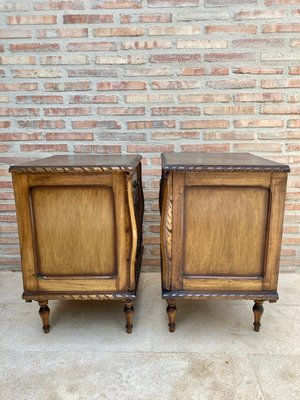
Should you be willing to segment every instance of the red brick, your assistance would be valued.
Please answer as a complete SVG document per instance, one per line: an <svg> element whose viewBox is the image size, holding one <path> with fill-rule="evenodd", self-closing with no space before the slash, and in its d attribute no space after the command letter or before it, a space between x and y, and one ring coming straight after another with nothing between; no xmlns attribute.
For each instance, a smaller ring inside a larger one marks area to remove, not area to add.
<svg viewBox="0 0 300 400"><path fill-rule="evenodd" d="M0 128L9 128L11 126L11 122L9 121L0 121Z"/></svg>
<svg viewBox="0 0 300 400"><path fill-rule="evenodd" d="M10 145L8 145L0 144L0 152L8 152L10 149Z"/></svg>
<svg viewBox="0 0 300 400"><path fill-rule="evenodd" d="M256 48L277 47L282 47L286 44L285 43L284 39L273 38L271 39L241 39L233 40L232 43L233 47L243 47L247 48L252 47Z"/></svg>
<svg viewBox="0 0 300 400"><path fill-rule="evenodd" d="M235 53L228 52L224 53L208 53L204 55L204 61L209 62L223 62L230 61L228 62L237 61L255 61L256 57L255 58L255 53L248 53L250 52L242 53L241 52Z"/></svg>
<svg viewBox="0 0 300 400"><path fill-rule="evenodd" d="M279 143L235 143L234 142L233 147L235 151L248 152L280 152L282 149L282 145Z"/></svg>
<svg viewBox="0 0 300 400"><path fill-rule="evenodd" d="M87 37L88 35L88 28L61 28L57 29L38 29L37 32L38 38L74 38Z"/></svg>
<svg viewBox="0 0 300 400"><path fill-rule="evenodd" d="M40 110L36 108L0 108L0 116L38 116L40 112Z"/></svg>
<svg viewBox="0 0 300 400"><path fill-rule="evenodd" d="M265 79L261 81L261 87L266 89L281 88L299 88L300 86L300 79L277 80L275 80L277 79Z"/></svg>
<svg viewBox="0 0 300 400"><path fill-rule="evenodd" d="M145 113L145 107L98 107L97 110L97 114L102 115L144 115Z"/></svg>
<svg viewBox="0 0 300 400"><path fill-rule="evenodd" d="M146 84L145 82L135 81L123 81L119 82L99 82L97 85L97 90L102 91L114 91L141 90L145 90L146 88Z"/></svg>
<svg viewBox="0 0 300 400"><path fill-rule="evenodd" d="M152 63L171 63L176 62L174 63L189 62L200 62L201 60L201 55L199 54L159 54L155 55L151 55L148 60Z"/></svg>
<svg viewBox="0 0 300 400"><path fill-rule="evenodd" d="M300 151L300 144L296 144L294 143L292 144L286 144L286 150L289 151Z"/></svg>
<svg viewBox="0 0 300 400"><path fill-rule="evenodd" d="M20 147L21 151L26 152L35 152L39 151L44 152L67 152L68 150L68 148L66 144L28 144L21 144Z"/></svg>
<svg viewBox="0 0 300 400"><path fill-rule="evenodd" d="M0 29L0 38L3 39L15 38L19 38L23 39L24 38L30 38L32 37L32 33L30 29L19 29L15 28L17 29Z"/></svg>
<svg viewBox="0 0 300 400"><path fill-rule="evenodd" d="M74 43L68 43L67 46L67 50L70 51L116 51L117 47L115 42L78 42Z"/></svg>
<svg viewBox="0 0 300 400"><path fill-rule="evenodd" d="M237 20L249 20L256 19L254 20L261 19L280 19L284 17L285 15L285 11L283 10L279 10L273 9L275 10L267 10L241 11L235 14L234 17Z"/></svg>
<svg viewBox="0 0 300 400"><path fill-rule="evenodd" d="M300 75L300 66L291 66L293 67L289 67L289 74L294 75Z"/></svg>
<svg viewBox="0 0 300 400"><path fill-rule="evenodd" d="M118 103L118 97L113 95L96 95L92 96L86 95L76 95L74 96L70 96L69 99L69 103L72 104L78 104L97 103L95 104L102 103Z"/></svg>
<svg viewBox="0 0 300 400"><path fill-rule="evenodd" d="M170 13L160 13L158 14L140 14L139 17L138 22L143 23L163 23L172 22L172 14Z"/></svg>
<svg viewBox="0 0 300 400"><path fill-rule="evenodd" d="M34 4L34 10L40 11L55 10L83 10L84 8L84 0L77 0L69 1L71 0L67 0L65 1L42 1L35 3Z"/></svg>
<svg viewBox="0 0 300 400"><path fill-rule="evenodd" d="M217 140L226 141L247 140L254 140L255 138L254 133L252 132L244 131L240 132L234 131L232 132L224 131L222 132L204 132L203 135L204 140Z"/></svg>
<svg viewBox="0 0 300 400"><path fill-rule="evenodd" d="M251 88L255 88L256 86L256 80L252 79L251 80L235 79L231 79L229 80L220 80L208 81L206 82L206 86L207 86L214 89L238 89Z"/></svg>
<svg viewBox="0 0 300 400"><path fill-rule="evenodd" d="M142 7L142 0L93 0L92 3L92 8L97 9L138 9Z"/></svg>
<svg viewBox="0 0 300 400"><path fill-rule="evenodd" d="M51 56L42 56L40 60L42 65L59 65L80 64L87 64L88 60L86 56L81 54L77 54L79 55L71 55Z"/></svg>
<svg viewBox="0 0 300 400"><path fill-rule="evenodd" d="M263 107L262 105L261 112L263 114L274 114L274 115L278 114L282 115L287 114L285 115L296 114L300 114L300 106L296 105L289 105L285 106L281 105L280 106L272 105L264 105Z"/></svg>
<svg viewBox="0 0 300 400"><path fill-rule="evenodd" d="M151 108L151 114L152 116L165 115L200 115L201 111L199 107L194 107L190 106L192 107L155 107Z"/></svg>
<svg viewBox="0 0 300 400"><path fill-rule="evenodd" d="M229 144L187 144L185 145L181 145L181 150L185 152L228 152L230 149Z"/></svg>
<svg viewBox="0 0 300 400"><path fill-rule="evenodd" d="M170 145L165 144L167 145L127 145L127 152L132 153L155 153L170 152L174 151L174 145L168 144Z"/></svg>
<svg viewBox="0 0 300 400"><path fill-rule="evenodd" d="M150 36L156 36L167 35L171 36L182 35L196 35L200 34L200 27L193 26L189 25L180 26L176 24L177 25L169 26L150 26L148 30L149 37Z"/></svg>
<svg viewBox="0 0 300 400"><path fill-rule="evenodd" d="M61 120L21 120L17 121L18 126L22 128L35 129L61 129L65 128L65 122Z"/></svg>
<svg viewBox="0 0 300 400"><path fill-rule="evenodd" d="M56 82L44 83L44 89L47 91L83 91L90 90L91 88L91 82L89 81L85 81L81 82Z"/></svg>
<svg viewBox="0 0 300 400"><path fill-rule="evenodd" d="M242 114L254 114L255 112L255 106L227 106L223 105L225 106L213 106L205 107L204 112L204 114L209 115L222 115L229 114L227 115Z"/></svg>
<svg viewBox="0 0 300 400"><path fill-rule="evenodd" d="M270 75L283 74L284 70L281 68L267 68L247 67L239 67L233 69L233 73L240 74L244 74L263 75Z"/></svg>
<svg viewBox="0 0 300 400"><path fill-rule="evenodd" d="M92 15L80 14L69 14L63 16L63 23L66 24L75 24L77 23L82 24L113 23L114 21L113 15L100 15L96 14Z"/></svg>
<svg viewBox="0 0 300 400"><path fill-rule="evenodd" d="M169 120L161 120L155 121L151 120L153 121L137 121L127 122L127 129L150 129L155 128L153 129L171 128L175 128L176 124L175 121Z"/></svg>
<svg viewBox="0 0 300 400"><path fill-rule="evenodd" d="M21 55L23 56L1 56L0 59L0 64L7 65L15 65L13 64L19 65L17 64L24 65L33 65L36 63L35 58L34 56L25 56Z"/></svg>
<svg viewBox="0 0 300 400"><path fill-rule="evenodd" d="M13 69L12 68L11 73L15 78L52 78L61 77L61 72L60 70L50 69Z"/></svg>
<svg viewBox="0 0 300 400"><path fill-rule="evenodd" d="M166 102L168 103L172 103L174 102L174 98L173 94L133 94L129 95L124 96L126 104L127 103L162 103Z"/></svg>
<svg viewBox="0 0 300 400"><path fill-rule="evenodd" d="M89 107L68 107L66 108L44 108L44 114L47 116L64 115L68 116L85 115L90 115L91 113L91 108Z"/></svg>
<svg viewBox="0 0 300 400"><path fill-rule="evenodd" d="M200 86L200 82L198 81L194 81L190 80L186 81L180 80L182 81L154 81L150 84L152 89L161 90L177 90L192 89L199 88Z"/></svg>
<svg viewBox="0 0 300 400"><path fill-rule="evenodd" d="M208 7L230 7L234 4L234 5L238 5L240 4L244 6L247 5L257 5L258 1L256 0L234 0L234 2L233 4L232 0L206 0L205 5Z"/></svg>
<svg viewBox="0 0 300 400"><path fill-rule="evenodd" d="M223 120L217 120L213 119L215 120L198 120L182 121L180 125L181 129L203 129L222 128L228 128L229 126L229 121Z"/></svg>
<svg viewBox="0 0 300 400"><path fill-rule="evenodd" d="M199 4L199 0L148 0L148 6L157 7L177 7L194 6L198 6Z"/></svg>
<svg viewBox="0 0 300 400"><path fill-rule="evenodd" d="M40 133L19 133L21 132L13 133L9 132L7 133L0 133L0 141L34 141L41 140L42 138L42 134Z"/></svg>
<svg viewBox="0 0 300 400"><path fill-rule="evenodd" d="M215 33L219 33L226 34L224 33L235 34L256 34L257 30L257 26L255 25L246 25L242 24L244 25L213 25L205 26L205 33L208 34Z"/></svg>
<svg viewBox="0 0 300 400"><path fill-rule="evenodd" d="M127 36L140 36L144 35L145 32L143 27L133 27L129 28L125 27L122 27L118 28L97 28L93 30L93 35L97 37L107 37L122 36L120 37Z"/></svg>
<svg viewBox="0 0 300 400"><path fill-rule="evenodd" d="M124 50L132 50L130 49L139 50L144 50L161 49L172 48L172 42L170 41L164 41L158 40L160 41L156 41L150 40L152 41L141 41L125 42L121 43L121 48Z"/></svg>
<svg viewBox="0 0 300 400"><path fill-rule="evenodd" d="M106 154L117 153L121 153L121 146L119 145L75 145L73 149L75 153L97 153Z"/></svg>
<svg viewBox="0 0 300 400"><path fill-rule="evenodd" d="M242 94L236 94L234 97L235 101L240 102L282 102L283 100L283 94L281 93L244 93Z"/></svg>
<svg viewBox="0 0 300 400"><path fill-rule="evenodd" d="M270 24L264 25L262 29L263 33L293 33L300 32L300 23L293 23L289 24Z"/></svg>
<svg viewBox="0 0 300 400"><path fill-rule="evenodd" d="M96 68L98 69L82 69L72 70L68 70L68 76L71 77L116 77L117 75L117 70L115 69L102 69Z"/></svg>
<svg viewBox="0 0 300 400"><path fill-rule="evenodd" d="M17 103L32 104L30 103L39 104L62 104L63 102L63 97L61 96L52 96L38 95L36 96L16 96Z"/></svg>
<svg viewBox="0 0 300 400"><path fill-rule="evenodd" d="M38 89L38 84L36 83L0 83L0 91L34 91Z"/></svg>
<svg viewBox="0 0 300 400"><path fill-rule="evenodd" d="M24 15L20 16L7 16L6 18L7 24L16 25L30 25L49 24L56 24L57 20L57 17L53 15L44 15L46 16L38 15Z"/></svg>
<svg viewBox="0 0 300 400"><path fill-rule="evenodd" d="M266 119L256 119L246 120L242 119L244 120L235 120L234 122L234 126L238 128L244 128L242 127L249 128L247 127L266 128L284 127L284 122L283 120L271 119L272 120Z"/></svg>
<svg viewBox="0 0 300 400"><path fill-rule="evenodd" d="M180 103L199 103L218 102L229 102L231 98L231 96L226 94L188 94L186 95L182 95L178 96L179 102Z"/></svg>
<svg viewBox="0 0 300 400"><path fill-rule="evenodd" d="M186 67L188 68L183 68L179 75L188 76L202 76L206 74L205 72L205 68L194 68Z"/></svg>
<svg viewBox="0 0 300 400"><path fill-rule="evenodd" d="M290 119L292 120L288 120L287 123L287 127L290 128L300 128L300 119Z"/></svg>
<svg viewBox="0 0 300 400"><path fill-rule="evenodd" d="M93 140L94 138L94 134L92 133L80 132L48 132L50 133L46 133L45 137L47 141L69 141L88 140Z"/></svg>
<svg viewBox="0 0 300 400"><path fill-rule="evenodd" d="M75 129L88 129L97 128L116 129L120 129L121 127L120 123L116 121L99 121L89 120L87 121L76 121L72 122L72 127Z"/></svg>
<svg viewBox="0 0 300 400"><path fill-rule="evenodd" d="M35 52L46 51L46 52L59 50L60 47L58 43L24 43L20 44L11 44L9 49L13 52Z"/></svg>
<svg viewBox="0 0 300 400"><path fill-rule="evenodd" d="M168 132L155 132L151 134L151 138L154 140L172 140L191 139L199 139L199 132L195 131L172 131Z"/></svg>

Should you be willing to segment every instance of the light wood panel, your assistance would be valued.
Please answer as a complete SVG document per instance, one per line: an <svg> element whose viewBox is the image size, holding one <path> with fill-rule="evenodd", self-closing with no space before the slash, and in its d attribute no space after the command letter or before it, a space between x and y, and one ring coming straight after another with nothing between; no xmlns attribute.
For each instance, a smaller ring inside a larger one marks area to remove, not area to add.
<svg viewBox="0 0 300 400"><path fill-rule="evenodd" d="M114 275L116 271L115 228L114 199L112 188L104 186L88 187L84 186L72 187L63 186L49 187L44 186L31 188L32 211L33 215L38 274L48 276L69 276Z"/></svg>
<svg viewBox="0 0 300 400"><path fill-rule="evenodd" d="M263 272L265 240L269 193L267 189L252 187L230 187L194 186L185 189L184 224L184 274L190 275L262 276Z"/></svg>
<svg viewBox="0 0 300 400"><path fill-rule="evenodd" d="M262 291L262 278L252 278L244 279L237 277L233 278L225 277L207 277L203 278L191 277L183 277L183 286L184 290L211 291Z"/></svg>

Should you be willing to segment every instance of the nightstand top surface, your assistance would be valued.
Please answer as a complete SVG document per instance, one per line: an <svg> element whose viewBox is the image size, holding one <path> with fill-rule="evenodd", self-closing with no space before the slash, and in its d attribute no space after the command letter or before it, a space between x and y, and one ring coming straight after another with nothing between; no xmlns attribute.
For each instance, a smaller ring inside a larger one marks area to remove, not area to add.
<svg viewBox="0 0 300 400"><path fill-rule="evenodd" d="M162 153L162 165L164 170L181 170L214 171L250 171L290 172L290 169L288 165L281 164L249 153L211 153L192 152L188 153Z"/></svg>
<svg viewBox="0 0 300 400"><path fill-rule="evenodd" d="M92 173L97 172L106 172L115 170L128 171L134 170L137 166L142 157L139 155L134 154L130 155L58 155L32 161L24 164L12 165L9 170L10 172L25 173L45 173L68 172L72 173L77 172L88 172Z"/></svg>

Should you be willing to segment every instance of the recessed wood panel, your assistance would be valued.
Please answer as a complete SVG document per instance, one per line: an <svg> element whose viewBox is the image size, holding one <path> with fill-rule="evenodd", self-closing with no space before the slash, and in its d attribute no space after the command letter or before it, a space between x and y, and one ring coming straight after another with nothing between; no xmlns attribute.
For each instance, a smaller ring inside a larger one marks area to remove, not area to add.
<svg viewBox="0 0 300 400"><path fill-rule="evenodd" d="M265 240L268 209L269 193L268 189L257 187L193 186L185 189L184 218L184 254L183 271L185 275L196 276L202 275L211 276L263 276Z"/></svg>
<svg viewBox="0 0 300 400"><path fill-rule="evenodd" d="M48 276L91 276L112 275L116 274L115 226L114 197L112 188L107 186L49 187L35 187L31 189L31 197L33 221L35 236L36 267L38 274Z"/></svg>

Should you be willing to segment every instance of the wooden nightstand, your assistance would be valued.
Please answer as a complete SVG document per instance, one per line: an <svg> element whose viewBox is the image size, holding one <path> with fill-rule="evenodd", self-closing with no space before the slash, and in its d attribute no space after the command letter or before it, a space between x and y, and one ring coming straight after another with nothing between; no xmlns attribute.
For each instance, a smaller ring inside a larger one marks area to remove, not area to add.
<svg viewBox="0 0 300 400"><path fill-rule="evenodd" d="M49 332L49 315L48 300L54 299L73 300L123 300L125 304L126 327L129 334L132 330L133 304L136 295L142 255L142 225L144 205L141 176L141 155L99 156L84 156L54 156L24 164L10 167L13 179L21 253L24 292L22 297L27 301L37 300L39 302L44 332Z"/></svg>
<svg viewBox="0 0 300 400"><path fill-rule="evenodd" d="M254 317L254 330L259 331L264 301L276 302L278 298L277 287L287 176L290 167L247 153L164 153L162 157L162 175L160 195L161 223L162 297L168 301L169 331L175 332L176 299L252 299L255 303L253 307Z"/></svg>

